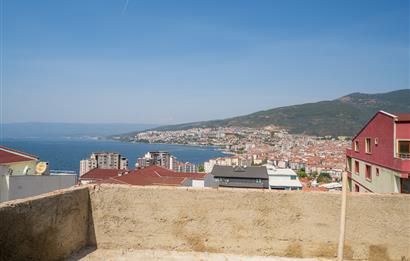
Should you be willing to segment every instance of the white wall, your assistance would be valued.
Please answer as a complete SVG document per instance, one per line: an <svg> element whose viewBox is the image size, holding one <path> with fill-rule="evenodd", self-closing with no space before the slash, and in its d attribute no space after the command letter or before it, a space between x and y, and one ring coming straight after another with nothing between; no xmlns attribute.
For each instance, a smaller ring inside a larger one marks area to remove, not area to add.
<svg viewBox="0 0 410 261"><path fill-rule="evenodd" d="M77 181L77 176L72 174L60 174L56 175L28 175L8 176L4 176L7 178L1 178L0 180L1 196L0 201L12 200L41 194L49 192L56 190L70 187L75 185ZM8 178L8 187L6 181Z"/></svg>

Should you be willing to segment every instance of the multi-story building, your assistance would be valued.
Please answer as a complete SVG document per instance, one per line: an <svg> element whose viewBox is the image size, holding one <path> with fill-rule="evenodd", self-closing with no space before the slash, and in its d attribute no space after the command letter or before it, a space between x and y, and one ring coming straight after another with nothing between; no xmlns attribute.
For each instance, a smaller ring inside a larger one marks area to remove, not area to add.
<svg viewBox="0 0 410 261"><path fill-rule="evenodd" d="M382 193L386 192L401 193L410 193L410 181L409 177L410 171L410 114L391 114L380 110L363 128L352 140L352 148L346 151L349 182L351 191L360 192L375 192Z"/></svg>
<svg viewBox="0 0 410 261"><path fill-rule="evenodd" d="M127 169L128 167L128 159L124 157L121 156L121 154L113 152L98 152L96 153L92 153L89 159L81 160L80 163L80 176L81 176L86 173L95 168L106 169Z"/></svg>
<svg viewBox="0 0 410 261"><path fill-rule="evenodd" d="M176 162L176 158L169 153L170 152L160 151L156 151L154 152L150 152L146 153L143 157L137 159L137 167L140 168L144 168L150 166L159 166L164 168L173 170L175 167Z"/></svg>
<svg viewBox="0 0 410 261"><path fill-rule="evenodd" d="M194 173L198 172L197 166L194 164L188 162L184 163L178 162L175 164L175 168L173 170L177 172L181 172Z"/></svg>

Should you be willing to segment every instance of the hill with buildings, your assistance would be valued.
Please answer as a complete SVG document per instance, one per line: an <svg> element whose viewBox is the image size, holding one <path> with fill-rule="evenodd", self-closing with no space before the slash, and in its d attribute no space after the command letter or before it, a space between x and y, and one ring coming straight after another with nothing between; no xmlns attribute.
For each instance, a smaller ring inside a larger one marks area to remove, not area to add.
<svg viewBox="0 0 410 261"><path fill-rule="evenodd" d="M363 125L378 111L382 110L393 113L410 113L410 89L403 89L386 93L375 94L353 93L334 100L281 107L257 112L247 115L220 120L207 121L173 125L163 126L153 129L158 131L173 130L181 130L193 128L224 127L234 126L249 127L262 127L270 125L275 125L287 129L290 133L299 134L305 134L321 136L329 135L336 136L351 136L358 132Z"/></svg>

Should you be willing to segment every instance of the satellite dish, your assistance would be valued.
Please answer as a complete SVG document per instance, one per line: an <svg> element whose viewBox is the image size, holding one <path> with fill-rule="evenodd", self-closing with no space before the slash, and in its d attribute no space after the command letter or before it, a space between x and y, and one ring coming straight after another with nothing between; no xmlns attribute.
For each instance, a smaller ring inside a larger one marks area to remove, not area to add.
<svg viewBox="0 0 410 261"><path fill-rule="evenodd" d="M30 167L29 166L25 166L24 170L23 171L23 175L27 175L30 169Z"/></svg>
<svg viewBox="0 0 410 261"><path fill-rule="evenodd" d="M49 174L49 169L48 162L39 162L38 164L37 162L36 169L36 174L39 175L49 175L50 173Z"/></svg>

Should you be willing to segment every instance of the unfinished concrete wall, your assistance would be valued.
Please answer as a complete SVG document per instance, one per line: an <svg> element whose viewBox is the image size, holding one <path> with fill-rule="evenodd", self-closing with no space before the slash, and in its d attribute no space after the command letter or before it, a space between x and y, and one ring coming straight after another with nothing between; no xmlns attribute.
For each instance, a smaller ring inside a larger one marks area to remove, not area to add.
<svg viewBox="0 0 410 261"><path fill-rule="evenodd" d="M82 188L75 188L22 200L18 200L0 204L0 260L59 260L68 256L73 252L78 250L86 245L88 239L89 195L87 186Z"/></svg>
<svg viewBox="0 0 410 261"><path fill-rule="evenodd" d="M235 189L203 190L159 187L155 188L143 187L111 186L107 185L90 189L92 212L94 224L90 231L96 242L98 248L162 249L166 250L219 252L250 255L268 255L298 257L332 257L336 256L340 209L340 194L328 193L280 192ZM410 260L410 196L404 195L355 194L348 197L347 224L345 255L346 259L375 260Z"/></svg>

